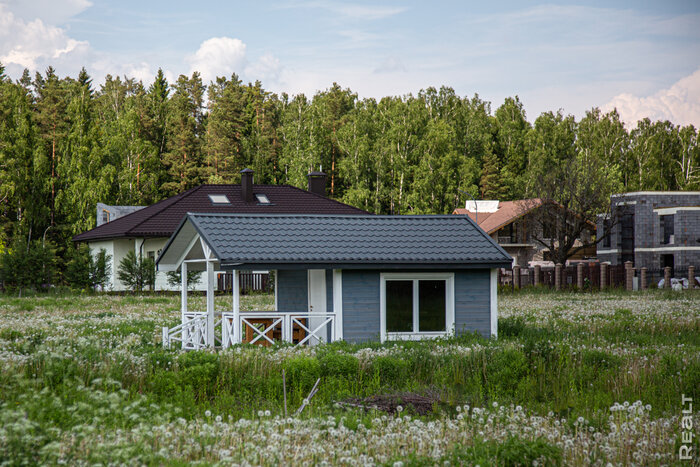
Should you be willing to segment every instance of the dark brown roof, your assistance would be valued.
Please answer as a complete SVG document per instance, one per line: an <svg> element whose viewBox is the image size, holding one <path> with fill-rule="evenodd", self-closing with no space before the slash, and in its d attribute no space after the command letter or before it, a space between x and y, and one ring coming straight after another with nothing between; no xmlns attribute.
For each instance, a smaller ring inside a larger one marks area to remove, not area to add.
<svg viewBox="0 0 700 467"><path fill-rule="evenodd" d="M271 204L267 205L260 204L257 200L247 203L241 198L241 185L202 185L184 192L75 236L72 241L79 242L115 238L144 237L170 237L187 213L286 214L338 214L353 215L368 214L364 210L288 185L254 185L253 193L266 195ZM209 194L225 194L231 204L213 204L209 198Z"/></svg>

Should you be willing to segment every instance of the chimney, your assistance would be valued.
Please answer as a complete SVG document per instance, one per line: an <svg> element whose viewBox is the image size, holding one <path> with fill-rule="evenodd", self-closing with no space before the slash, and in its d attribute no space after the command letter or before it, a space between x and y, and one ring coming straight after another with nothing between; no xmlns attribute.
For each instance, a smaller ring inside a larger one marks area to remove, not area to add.
<svg viewBox="0 0 700 467"><path fill-rule="evenodd" d="M241 196L244 202L249 203L254 201L253 184L253 180L254 170L246 168L241 171Z"/></svg>
<svg viewBox="0 0 700 467"><path fill-rule="evenodd" d="M311 172L307 175L308 181L308 191L326 197L326 181L327 175L322 172Z"/></svg>

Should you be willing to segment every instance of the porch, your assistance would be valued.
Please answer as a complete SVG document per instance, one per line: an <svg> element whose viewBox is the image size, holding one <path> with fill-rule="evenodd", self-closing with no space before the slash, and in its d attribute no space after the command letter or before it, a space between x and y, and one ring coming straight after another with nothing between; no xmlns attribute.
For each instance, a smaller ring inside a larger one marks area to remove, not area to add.
<svg viewBox="0 0 700 467"><path fill-rule="evenodd" d="M241 343L269 346L279 342L285 342L295 345L311 345L336 341L336 315L332 313L311 313L268 311L248 311L239 313L229 312L216 312L213 332L214 347L226 348ZM207 323L207 312L189 312L184 314L183 323L172 328L162 327L162 345L167 348L178 342L184 350L196 350L208 347L210 333Z"/></svg>
<svg viewBox="0 0 700 467"><path fill-rule="evenodd" d="M247 272L239 270L228 270L231 295L215 295L220 266L220 262L204 240L196 234L178 259L170 264L161 262L161 268L180 272L181 284L180 324L171 328L162 327L162 342L164 347L179 346L183 349L194 350L210 347L226 348L238 344L246 343L267 346L280 342L285 342L295 345L314 345L342 339L342 319L339 313L327 310L326 270L297 270L295 274L306 276L303 286L306 292L304 300L291 301L281 296L278 281L280 271L272 269L274 297L273 310L241 310L240 276ZM199 299L194 301L195 311L190 309L187 279L188 271L203 271L206 285L205 304ZM228 301L226 297L230 297L230 302L223 304L222 300Z"/></svg>

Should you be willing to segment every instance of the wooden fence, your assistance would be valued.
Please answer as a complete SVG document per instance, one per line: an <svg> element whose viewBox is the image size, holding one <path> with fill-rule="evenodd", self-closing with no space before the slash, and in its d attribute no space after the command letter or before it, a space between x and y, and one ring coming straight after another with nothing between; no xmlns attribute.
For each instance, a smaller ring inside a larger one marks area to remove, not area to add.
<svg viewBox="0 0 700 467"><path fill-rule="evenodd" d="M274 284L270 277L270 273L262 273L241 271L239 274L239 286L241 294L247 294L251 292L272 292ZM230 272L226 272L217 274L217 290L219 291L232 292L233 274Z"/></svg>
<svg viewBox="0 0 700 467"><path fill-rule="evenodd" d="M498 269L498 283L502 286L509 286L515 289L531 286L566 289L599 290L603 288L623 288L632 289L636 278L637 288L656 288L666 272L664 268L656 269L643 269L630 267L629 277L625 264L615 265L596 263L582 263L566 266L560 265L553 267L537 267L522 268L517 266L512 269ZM691 272L687 269L668 270L671 278L687 278ZM557 274L559 274L559 283L557 283ZM601 280L605 281L601 288Z"/></svg>

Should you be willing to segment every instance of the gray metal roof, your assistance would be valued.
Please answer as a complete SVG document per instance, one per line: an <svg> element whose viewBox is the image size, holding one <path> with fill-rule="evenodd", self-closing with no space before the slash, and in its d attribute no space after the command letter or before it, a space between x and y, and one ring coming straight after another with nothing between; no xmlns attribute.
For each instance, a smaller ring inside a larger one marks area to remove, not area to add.
<svg viewBox="0 0 700 467"><path fill-rule="evenodd" d="M327 215L188 214L182 224L190 223L212 250L223 268L264 265L269 267L296 266L375 268L396 266L407 267L509 267L513 261L509 255L467 217L451 215L425 216ZM163 250L164 255L181 229L179 229Z"/></svg>

